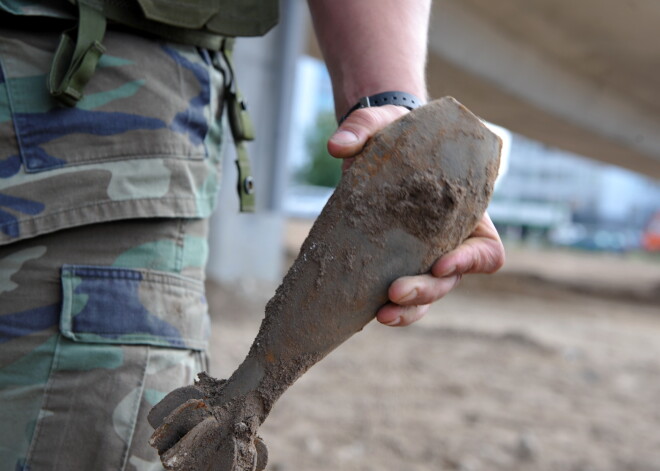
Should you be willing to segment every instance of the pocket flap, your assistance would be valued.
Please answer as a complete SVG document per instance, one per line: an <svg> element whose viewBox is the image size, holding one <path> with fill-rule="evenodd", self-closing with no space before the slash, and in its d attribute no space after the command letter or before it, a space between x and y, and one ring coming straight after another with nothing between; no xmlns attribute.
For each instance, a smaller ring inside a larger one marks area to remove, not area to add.
<svg viewBox="0 0 660 471"><path fill-rule="evenodd" d="M179 27L196 30L201 29L218 10L217 2L210 2L207 0L187 0L183 1L163 0L137 0L146 18L158 22Z"/></svg>
<svg viewBox="0 0 660 471"><path fill-rule="evenodd" d="M60 328L63 335L75 341L120 344L144 344L158 346L201 350L206 349L210 325L206 301L203 289L203 282L167 272L149 270L94 266L64 265L61 272L63 299Z"/></svg>

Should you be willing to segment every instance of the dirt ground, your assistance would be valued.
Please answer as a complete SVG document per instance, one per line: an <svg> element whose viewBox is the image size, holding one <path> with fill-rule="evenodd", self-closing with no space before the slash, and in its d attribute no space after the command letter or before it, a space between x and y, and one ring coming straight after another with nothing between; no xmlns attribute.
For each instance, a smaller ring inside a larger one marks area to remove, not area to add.
<svg viewBox="0 0 660 471"><path fill-rule="evenodd" d="M660 471L660 262L620 256L509 248L507 264L498 275L465 277L460 287L434 306L425 319L410 327L397 330L372 323L304 375L277 403L261 431L270 451L269 471L386 471L449 470L472 471ZM225 378L243 359L257 331L265 304L276 288L245 284L238 286L208 286L213 322L212 374ZM295 253L310 224L294 220L288 225L287 250Z"/></svg>

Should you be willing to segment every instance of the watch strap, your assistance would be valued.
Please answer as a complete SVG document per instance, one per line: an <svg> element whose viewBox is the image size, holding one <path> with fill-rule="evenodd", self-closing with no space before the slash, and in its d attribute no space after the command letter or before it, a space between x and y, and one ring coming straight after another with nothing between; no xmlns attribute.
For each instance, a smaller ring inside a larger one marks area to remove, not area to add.
<svg viewBox="0 0 660 471"><path fill-rule="evenodd" d="M397 91L388 91L360 98L358 102L340 119L338 124L341 124L350 114L359 109L363 108L390 105L401 106L411 110L417 108L423 104L422 100L415 96L409 93Z"/></svg>

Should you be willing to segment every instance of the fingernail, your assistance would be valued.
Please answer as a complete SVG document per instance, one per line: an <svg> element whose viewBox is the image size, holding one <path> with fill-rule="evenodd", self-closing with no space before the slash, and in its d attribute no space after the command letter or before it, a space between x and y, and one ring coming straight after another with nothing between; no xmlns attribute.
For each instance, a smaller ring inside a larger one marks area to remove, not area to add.
<svg viewBox="0 0 660 471"><path fill-rule="evenodd" d="M399 299L395 301L398 304L404 303L412 300L417 297L417 289L415 288Z"/></svg>
<svg viewBox="0 0 660 471"><path fill-rule="evenodd" d="M397 317L392 321L388 323L387 323L384 325L391 326L396 326L400 324L401 322L401 317Z"/></svg>
<svg viewBox="0 0 660 471"><path fill-rule="evenodd" d="M354 133L350 131L344 130L340 130L335 133L331 138L332 141L338 144L345 145L349 145L358 142L358 136Z"/></svg>

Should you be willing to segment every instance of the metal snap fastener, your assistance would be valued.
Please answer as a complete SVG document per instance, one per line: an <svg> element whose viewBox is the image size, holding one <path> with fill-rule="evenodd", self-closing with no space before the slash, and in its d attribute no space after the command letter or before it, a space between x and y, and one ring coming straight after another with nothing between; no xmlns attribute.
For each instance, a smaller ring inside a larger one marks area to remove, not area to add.
<svg viewBox="0 0 660 471"><path fill-rule="evenodd" d="M249 195L253 193L254 191L254 181L253 177L249 176L244 179L243 184L244 189L245 193Z"/></svg>

